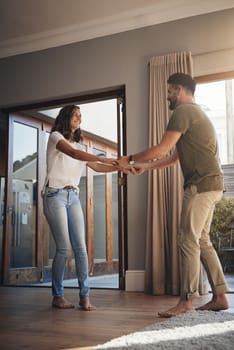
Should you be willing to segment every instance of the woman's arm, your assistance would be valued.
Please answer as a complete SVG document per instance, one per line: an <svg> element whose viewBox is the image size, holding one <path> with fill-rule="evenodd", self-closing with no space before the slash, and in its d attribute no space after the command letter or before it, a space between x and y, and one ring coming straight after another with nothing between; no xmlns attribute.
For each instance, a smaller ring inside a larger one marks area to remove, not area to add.
<svg viewBox="0 0 234 350"><path fill-rule="evenodd" d="M130 173L128 169L121 168L121 167L117 165L103 164L95 162L88 162L87 165L89 167L95 171L98 172L109 173L107 172L119 171L124 172L126 174Z"/></svg>
<svg viewBox="0 0 234 350"><path fill-rule="evenodd" d="M56 147L58 150L75 159L82 160L80 161L85 161L90 162L88 161L94 162L98 162L110 164L116 159L112 158L107 158L94 155L85 151L79 150L74 148L69 145L69 143L64 140L60 140L57 144Z"/></svg>

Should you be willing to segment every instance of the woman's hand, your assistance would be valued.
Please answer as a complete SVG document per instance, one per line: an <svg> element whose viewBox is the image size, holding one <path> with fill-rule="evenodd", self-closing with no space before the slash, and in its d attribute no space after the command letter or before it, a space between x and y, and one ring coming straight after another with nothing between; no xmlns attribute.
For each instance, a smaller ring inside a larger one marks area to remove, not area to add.
<svg viewBox="0 0 234 350"><path fill-rule="evenodd" d="M113 158L103 157L99 156L98 158L98 162L105 163L103 164L115 165L116 159L117 158Z"/></svg>

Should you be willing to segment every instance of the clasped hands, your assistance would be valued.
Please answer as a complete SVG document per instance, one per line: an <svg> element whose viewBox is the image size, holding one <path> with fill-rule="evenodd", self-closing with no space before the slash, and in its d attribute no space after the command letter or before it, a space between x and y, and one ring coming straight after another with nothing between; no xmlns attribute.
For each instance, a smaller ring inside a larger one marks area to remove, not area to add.
<svg viewBox="0 0 234 350"><path fill-rule="evenodd" d="M129 164L129 157L127 156L122 156L117 159L112 161L112 165L116 166L120 169L118 170L121 171L125 173L125 174L129 174L130 173L136 175L141 175L145 170L143 166L139 163L137 163L133 165Z"/></svg>

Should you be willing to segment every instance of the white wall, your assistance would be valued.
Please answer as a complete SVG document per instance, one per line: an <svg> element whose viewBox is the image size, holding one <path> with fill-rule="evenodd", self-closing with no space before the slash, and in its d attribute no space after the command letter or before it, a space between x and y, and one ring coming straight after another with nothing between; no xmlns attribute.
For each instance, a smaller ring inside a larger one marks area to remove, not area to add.
<svg viewBox="0 0 234 350"><path fill-rule="evenodd" d="M148 64L150 57L185 50L190 50L194 56L200 57L206 53L211 53L209 57L213 66L222 69L222 54L221 61L212 52L225 52L225 50L234 49L234 9L190 18L158 25L114 35L29 54L21 55L0 60L0 75L1 79L0 96L0 107L9 106L34 102L75 95L82 92L125 84L126 88L127 118L127 143L128 153L140 151L148 146L148 87L149 83ZM129 270L144 270L144 265L146 210L146 190L147 186L146 175L139 177L129 176L128 187L128 208ZM205 74L209 67L199 67L202 61L196 58L196 71ZM224 57L223 66L227 66Z"/></svg>

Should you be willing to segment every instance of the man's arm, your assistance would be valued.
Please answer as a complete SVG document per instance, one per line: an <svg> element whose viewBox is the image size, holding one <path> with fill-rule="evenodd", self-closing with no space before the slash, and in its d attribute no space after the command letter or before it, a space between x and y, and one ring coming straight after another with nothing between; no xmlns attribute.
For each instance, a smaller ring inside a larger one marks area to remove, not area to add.
<svg viewBox="0 0 234 350"><path fill-rule="evenodd" d="M161 142L157 145L147 149L141 152L131 155L131 160L135 162L143 162L152 160L159 159L166 156L169 152L169 151L173 149L180 137L181 137L182 133L177 131L166 131L163 136ZM118 163L120 166L125 167L129 166L129 158L128 156L124 156L120 158L119 157Z"/></svg>

